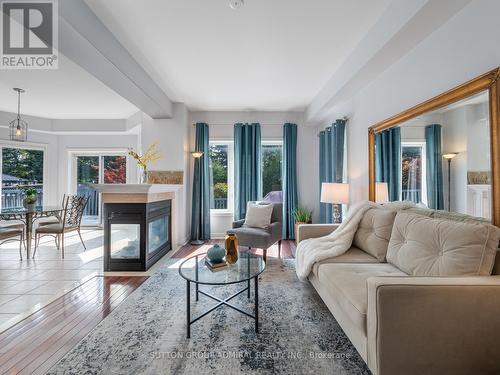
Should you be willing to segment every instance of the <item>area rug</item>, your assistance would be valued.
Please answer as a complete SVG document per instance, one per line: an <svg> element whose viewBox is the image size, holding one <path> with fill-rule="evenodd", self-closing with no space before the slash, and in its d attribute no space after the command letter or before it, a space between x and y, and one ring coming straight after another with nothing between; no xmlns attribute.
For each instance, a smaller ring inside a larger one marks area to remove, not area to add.
<svg viewBox="0 0 500 375"><path fill-rule="evenodd" d="M293 259L282 260L271 259L260 279L259 288L260 333L254 333L254 320L226 307L220 308L192 325L190 339L186 339L186 283L178 273L179 260L173 260L150 278L118 307L87 336L50 370L49 374L234 374L238 373L253 374L271 373L282 374L370 374L369 370L340 327L315 291L309 284L300 282L296 277ZM244 288L246 284L239 284L229 287L200 287L219 296L226 296ZM198 302L192 304L192 316L198 316L216 303L203 295ZM252 313L253 309L253 292L250 301L244 293L231 301L236 305Z"/></svg>

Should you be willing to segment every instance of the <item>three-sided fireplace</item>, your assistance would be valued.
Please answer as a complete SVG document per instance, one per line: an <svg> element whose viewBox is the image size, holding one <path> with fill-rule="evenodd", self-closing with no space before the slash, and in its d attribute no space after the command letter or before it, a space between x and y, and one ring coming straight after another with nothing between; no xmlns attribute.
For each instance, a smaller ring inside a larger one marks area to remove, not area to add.
<svg viewBox="0 0 500 375"><path fill-rule="evenodd" d="M172 248L171 239L171 200L166 200L150 203L104 203L104 271L146 271Z"/></svg>

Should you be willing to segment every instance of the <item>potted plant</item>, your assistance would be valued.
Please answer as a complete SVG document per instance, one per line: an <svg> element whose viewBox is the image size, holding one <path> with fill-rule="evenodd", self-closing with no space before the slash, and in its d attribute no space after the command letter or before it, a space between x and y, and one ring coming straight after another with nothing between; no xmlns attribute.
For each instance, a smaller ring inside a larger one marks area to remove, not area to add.
<svg viewBox="0 0 500 375"><path fill-rule="evenodd" d="M140 168L142 169L140 177L140 183L144 184L148 182L148 165L155 162L161 158L157 149L156 148L156 143L154 143L149 146L148 150L141 156L132 149L128 149L128 154L135 159Z"/></svg>
<svg viewBox="0 0 500 375"><path fill-rule="evenodd" d="M24 207L29 209L35 207L37 201L37 197L38 193L36 189L31 187L27 188L24 188L25 198L23 199L23 203Z"/></svg>
<svg viewBox="0 0 500 375"><path fill-rule="evenodd" d="M312 223L312 211L311 211L306 208L301 207L297 207L293 212L293 216L295 221L295 233L299 232L298 231L298 226L301 224L307 224Z"/></svg>

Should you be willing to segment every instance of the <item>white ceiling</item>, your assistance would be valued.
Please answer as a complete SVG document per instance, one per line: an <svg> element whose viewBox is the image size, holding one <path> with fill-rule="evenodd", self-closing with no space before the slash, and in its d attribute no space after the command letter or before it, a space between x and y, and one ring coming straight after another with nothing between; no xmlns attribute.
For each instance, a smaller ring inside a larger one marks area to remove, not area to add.
<svg viewBox="0 0 500 375"><path fill-rule="evenodd" d="M237 10L229 9L228 0L85 0L93 11L174 101L186 103L191 110L301 110L306 107L381 15L391 0L246 0L245 6Z"/></svg>
<svg viewBox="0 0 500 375"><path fill-rule="evenodd" d="M21 114L58 119L125 119L137 112L137 108L70 60L59 54L59 69L55 70L0 70L0 111L17 112L17 95L11 88L18 87L25 89L26 93L22 94L21 105Z"/></svg>

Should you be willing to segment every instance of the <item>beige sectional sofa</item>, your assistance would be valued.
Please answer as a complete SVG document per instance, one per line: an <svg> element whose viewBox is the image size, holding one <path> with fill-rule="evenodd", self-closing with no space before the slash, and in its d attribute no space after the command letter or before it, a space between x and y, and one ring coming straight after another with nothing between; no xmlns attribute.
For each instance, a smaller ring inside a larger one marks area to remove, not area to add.
<svg viewBox="0 0 500 375"><path fill-rule="evenodd" d="M378 375L445 374L500 374L500 275L500 254L498 250L500 229L472 217L424 209L411 209L397 212L374 207L366 212L359 226L351 248L342 255L316 263L308 278L373 373ZM336 229L336 225L305 224L298 227L297 241L323 236Z"/></svg>

